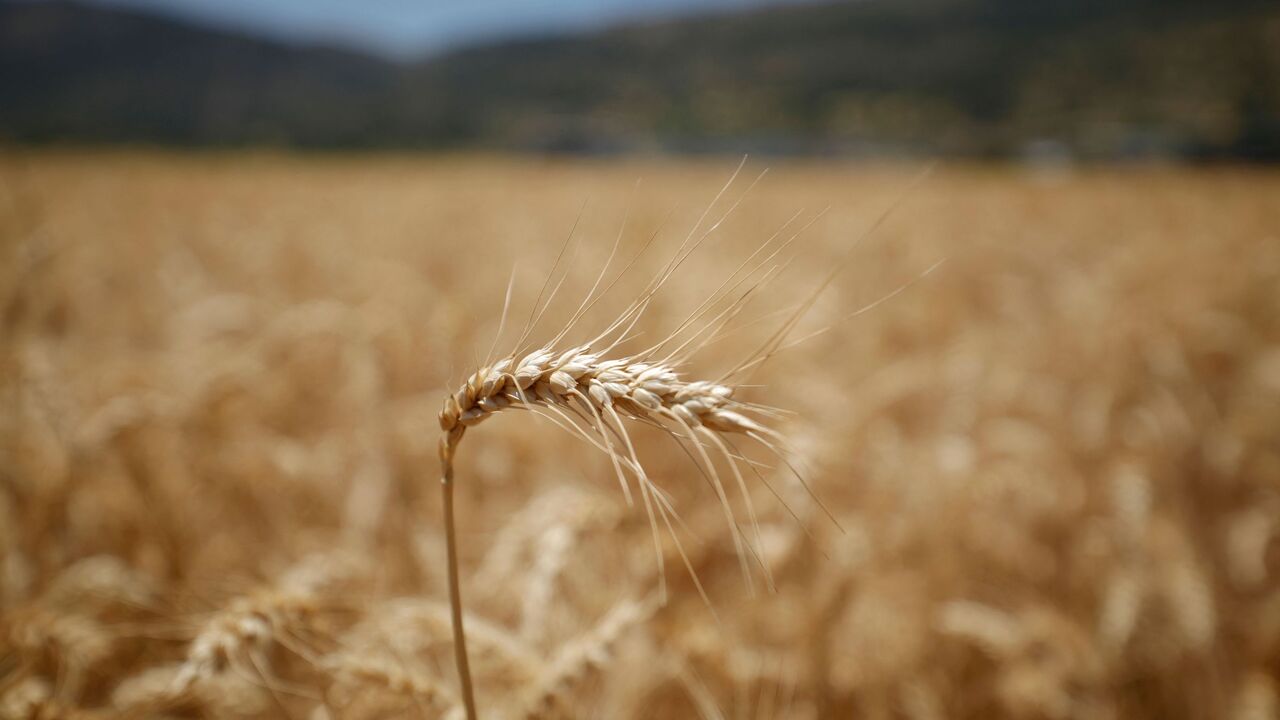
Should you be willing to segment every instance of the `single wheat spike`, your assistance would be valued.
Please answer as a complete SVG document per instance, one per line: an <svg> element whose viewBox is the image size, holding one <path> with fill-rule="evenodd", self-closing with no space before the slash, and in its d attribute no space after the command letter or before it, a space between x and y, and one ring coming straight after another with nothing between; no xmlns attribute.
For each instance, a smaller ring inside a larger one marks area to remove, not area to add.
<svg viewBox="0 0 1280 720"><path fill-rule="evenodd" d="M189 645L185 659L172 679L170 693L178 694L192 690L195 685L211 679L229 669L243 672L251 670L259 675L264 687L274 692L278 689L297 695L302 694L271 674L269 650L277 645L310 662L315 662L316 653L305 639L305 633L316 629L327 612L334 608L323 592L330 591L360 573L357 557L338 553L308 556L289 568L271 585L234 599L206 620Z"/></svg>
<svg viewBox="0 0 1280 720"><path fill-rule="evenodd" d="M427 674L389 658L373 654L342 652L325 657L321 664L337 681L334 689L340 699L339 706L349 709L361 689L376 688L395 696L410 700L422 716L440 715L442 710L455 706L456 702L452 695ZM344 711L343 716L351 716Z"/></svg>
<svg viewBox="0 0 1280 720"><path fill-rule="evenodd" d="M207 622L191 643L181 669L173 678L171 690L175 693L187 691L199 681L210 678L239 663L246 662L260 673L267 674L267 650L275 643L287 644L291 642L289 631L307 625L319 611L315 598L308 595L264 592L255 595L237 598Z"/></svg>
<svg viewBox="0 0 1280 720"><path fill-rule="evenodd" d="M615 606L589 632L563 645L548 661L542 672L532 685L524 701L523 710L516 716L529 720L553 717L556 704L566 702L568 694L593 671L597 671L611 660L615 646L628 630L646 621L656 608L656 602L627 600Z"/></svg>
<svg viewBox="0 0 1280 720"><path fill-rule="evenodd" d="M617 241L598 278L563 328L545 344L526 343L561 284L542 302L556 271L552 270L512 351L495 360L492 347L486 361L454 392L446 396L439 417L441 431L442 493L456 657L468 719L476 718L467 661L458 578L452 498L453 458L466 431L499 413L520 409L542 416L607 454L629 505L632 501L630 477L635 481L651 525L659 565L660 595L665 601L659 519L670 534L700 593L707 598L680 543L672 519L679 520L668 495L648 477L632 443L627 424L641 423L665 431L689 453L714 490L722 506L746 580L751 587L748 555L760 557L763 544L744 473L748 471L764 482L754 463L738 452L733 437L745 437L762 445L788 466L785 438L767 424L777 411L739 399L735 381L783 348L789 334L839 272L842 264L829 273L753 354L716 379L691 379L681 372L693 354L723 335L758 290L786 267L773 261L808 225L789 231L797 213L741 264L669 334L655 345L625 355L618 352L659 291L677 269L742 201L735 202L719 220L702 229L707 217L737 176L735 172L667 263L605 330L587 342L562 347L565 337L617 280L598 293L619 245ZM720 467L727 467L742 497L755 537L754 549L748 546L731 507ZM498 335L502 334L512 291L509 285ZM854 314L864 311L904 290L906 285ZM770 583L768 568L761 566Z"/></svg>

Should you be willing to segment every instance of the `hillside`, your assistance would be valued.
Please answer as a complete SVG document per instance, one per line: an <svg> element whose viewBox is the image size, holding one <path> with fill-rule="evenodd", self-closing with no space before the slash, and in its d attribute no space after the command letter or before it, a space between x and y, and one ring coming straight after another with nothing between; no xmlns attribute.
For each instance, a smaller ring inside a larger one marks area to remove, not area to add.
<svg viewBox="0 0 1280 720"><path fill-rule="evenodd" d="M316 147L420 147L457 146L598 152L652 150L848 153L910 152L975 155L1063 152L1099 157L1158 155L1280 158L1280 6L1251 0L1212 3L1144 0L1022 3L1014 0L873 0L864 2L804 5L624 27L590 35L519 40L458 51L429 61L403 65L332 48L290 46L149 16L61 2L0 4L0 134L16 141L133 141L214 145L253 143Z"/></svg>
<svg viewBox="0 0 1280 720"><path fill-rule="evenodd" d="M5 109L0 116L0 131L19 140L132 141L209 144L263 143L338 145L361 143L377 137L380 109L395 99L396 66L354 53L325 48L295 47L148 15L61 2L0 4L0 95Z"/></svg>

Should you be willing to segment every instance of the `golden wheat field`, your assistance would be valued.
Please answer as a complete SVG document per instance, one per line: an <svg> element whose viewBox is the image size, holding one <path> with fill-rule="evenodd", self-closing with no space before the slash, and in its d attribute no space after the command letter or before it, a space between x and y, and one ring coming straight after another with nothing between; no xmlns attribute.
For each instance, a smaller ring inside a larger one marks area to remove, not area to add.
<svg viewBox="0 0 1280 720"><path fill-rule="evenodd" d="M712 326L680 373L715 380L766 344L833 269L847 263L768 360L743 372L736 398L769 406L778 453L744 439L708 464L695 443L654 426L633 427L635 457L675 513L668 527L623 493L612 458L549 414L508 412L468 431L455 460L458 539L471 668L482 718L834 718L1276 718L1280 712L1280 175L1273 171L1139 167L1050 172L942 165L921 181L916 166L751 161L715 204L737 160L662 161L20 152L0 162L0 718L295 718L301 720L462 717L450 626L437 452L441 402L489 358L510 351L537 308L548 308L529 334L534 345L555 339L600 276L609 289L560 340L560 348L594 337L636 297L689 236L700 241L626 333L620 352L661 342L710 298ZM715 292L757 249L763 262L738 305ZM495 345L511 278L509 319ZM548 276L554 301L536 302Z"/></svg>

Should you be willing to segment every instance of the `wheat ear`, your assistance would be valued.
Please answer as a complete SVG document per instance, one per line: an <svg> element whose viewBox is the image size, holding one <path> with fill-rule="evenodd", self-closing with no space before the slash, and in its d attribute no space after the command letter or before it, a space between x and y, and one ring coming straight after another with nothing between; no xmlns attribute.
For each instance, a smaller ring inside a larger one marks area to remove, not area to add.
<svg viewBox="0 0 1280 720"><path fill-rule="evenodd" d="M669 261L638 296L600 335L586 343L562 349L554 347L613 284L598 292L614 253L565 327L549 343L535 349L520 348L554 296L557 285L543 304L543 296L553 276L549 275L513 352L495 361L487 360L457 391L446 397L439 419L444 434L439 447L442 470L442 495L456 659L467 718L475 718L459 586L453 508L453 458L466 429L508 409L524 409L544 417L609 455L629 505L632 499L628 474L636 480L653 532L660 579L662 560L657 518L675 538L674 509L665 493L646 476L623 419L660 427L688 449L712 484L725 511L748 582L745 547L712 454L718 454L731 467L754 526L755 515L738 460L742 458L719 435L746 434L777 452L781 438L757 418L769 410L734 399L734 386L724 381L686 380L677 368L736 317L759 284L776 274L777 266L759 274L797 234L798 230L767 255L763 251L783 233L790 221L753 254L665 340L637 354L609 357L643 315L655 294L686 258L719 226L736 205L699 234L709 213L738 175L734 173ZM758 280L712 316L712 312L753 276ZM503 315L504 323L512 289L509 285ZM692 568L682 548L680 554L692 575ZM699 592L706 596L694 574Z"/></svg>
<svg viewBox="0 0 1280 720"><path fill-rule="evenodd" d="M629 505L632 501L628 474L635 479L652 528L663 602L665 586L658 520L666 527L699 593L710 603L671 522L679 519L666 493L649 479L636 453L625 420L658 428L671 436L690 457L713 488L723 508L747 585L752 588L747 557L763 545L743 468L760 477L755 465L737 450L731 438L744 435L768 449L803 481L786 457L787 440L766 423L777 411L737 399L734 379L755 370L785 346L789 335L849 260L837 264L785 318L761 346L716 380L690 380L679 372L694 353L723 336L759 288L777 276L787 263L775 263L775 258L822 214L792 231L798 212L746 259L664 339L649 348L626 355L615 354L669 278L742 202L741 196L715 222L702 226L742 169L741 163L669 260L639 294L600 334L587 342L567 347L558 345L613 284L598 292L616 253L622 232L594 284L560 332L548 342L532 348L525 343L563 282L563 277L543 302L556 270L549 273L513 351L495 360L489 358L456 391L446 397L440 415L443 507L456 658L468 720L476 719L466 648L458 575L453 507L453 458L466 430L507 410L526 410L545 418L607 454ZM756 536L756 548L749 548L735 518L714 456L730 469ZM509 284L497 336L501 337L512 292ZM862 236L869 234L888 216L891 206ZM567 248L572 231L556 261L557 267ZM761 563L767 581L772 582L767 566ZM829 518L838 526L833 515L819 502Z"/></svg>

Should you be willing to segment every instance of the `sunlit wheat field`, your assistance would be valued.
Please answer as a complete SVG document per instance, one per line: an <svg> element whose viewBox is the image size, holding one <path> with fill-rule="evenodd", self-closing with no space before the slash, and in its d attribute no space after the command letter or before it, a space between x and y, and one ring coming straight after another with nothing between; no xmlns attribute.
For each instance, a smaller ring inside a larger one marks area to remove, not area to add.
<svg viewBox="0 0 1280 720"><path fill-rule="evenodd" d="M632 431L636 454L679 518L656 533L638 495L629 504L609 455L535 413L505 413L469 430L455 463L460 562L476 697L483 718L696 718L742 720L829 718L1277 718L1280 702L1280 173L1229 168L942 166L750 159L717 201L739 160L545 160L496 157L16 152L0 157L0 718L459 718L439 494L441 401L496 352L510 352L526 326L534 344L555 338L600 276L609 289L564 338L563 348L601 332L691 236L698 241L618 349L647 348L674 331L749 257L768 258L743 305L680 368L689 377L715 379L766 343L835 268L840 270L769 359L738 378L740 399L777 409L767 422L787 441L778 453L741 442L746 494L725 470L728 511L692 446L649 426Z"/></svg>

